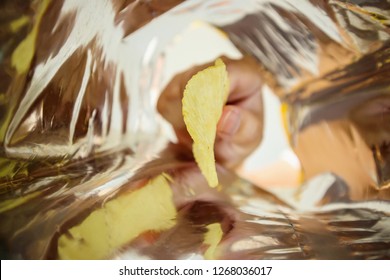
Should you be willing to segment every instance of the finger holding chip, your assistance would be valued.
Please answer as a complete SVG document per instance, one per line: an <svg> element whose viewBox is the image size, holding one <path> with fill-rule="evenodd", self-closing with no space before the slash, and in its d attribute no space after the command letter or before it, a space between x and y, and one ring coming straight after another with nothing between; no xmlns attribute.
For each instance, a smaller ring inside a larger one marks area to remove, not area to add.
<svg viewBox="0 0 390 280"><path fill-rule="evenodd" d="M215 151L217 162L229 168L233 169L239 166L247 156L257 148L261 141L263 133L263 102L261 92L262 82L261 75L261 71L256 61L250 57L245 57L240 60L228 60L226 64L229 76L230 86L230 93L217 127L217 137L215 147Z"/></svg>
<svg viewBox="0 0 390 280"><path fill-rule="evenodd" d="M262 138L263 122L263 114L262 99L260 91L262 85L259 67L253 59L248 57L238 60L234 60L224 57L222 59L226 65L230 87L227 99L223 106L222 111L216 126L216 136L214 148L215 156L217 162L229 168L234 168L239 166L242 162L259 144ZM182 100L184 91L187 83L196 73L213 65L214 63L197 66L174 77L163 91L158 102L158 110L166 120L172 124L178 138L179 142L184 144L192 150L193 140L187 130L182 113ZM197 122L203 122L199 118Z"/></svg>

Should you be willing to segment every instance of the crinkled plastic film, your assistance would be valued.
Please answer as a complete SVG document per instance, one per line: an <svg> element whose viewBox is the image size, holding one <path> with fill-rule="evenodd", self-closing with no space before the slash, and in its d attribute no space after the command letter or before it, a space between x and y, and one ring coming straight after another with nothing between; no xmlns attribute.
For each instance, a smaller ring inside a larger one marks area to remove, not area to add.
<svg viewBox="0 0 390 280"><path fill-rule="evenodd" d="M71 0L1 1L0 63L0 251L3 259L145 259L179 259L194 258L217 259L388 259L390 247L389 187L390 179L390 48L390 1L297 1L283 0L175 1L83 1ZM292 147L300 160L304 179L297 196L279 196L240 178L233 172L217 166L220 189L210 189L188 150L170 142L164 122L155 107L162 87L166 51L186 25L201 20L217 27L244 53L255 57L263 71L262 78L284 103L284 115Z"/></svg>

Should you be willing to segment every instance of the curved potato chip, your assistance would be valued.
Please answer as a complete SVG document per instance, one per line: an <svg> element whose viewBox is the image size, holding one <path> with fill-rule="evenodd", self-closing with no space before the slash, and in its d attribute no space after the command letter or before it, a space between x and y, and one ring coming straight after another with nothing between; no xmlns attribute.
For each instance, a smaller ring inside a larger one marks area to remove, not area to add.
<svg viewBox="0 0 390 280"><path fill-rule="evenodd" d="M217 59L214 65L203 70L194 75L188 82L183 93L182 105L182 112L187 129L193 141L193 153L196 161L202 173L211 187L216 187L218 184L218 179L216 171L214 152L214 146L217 124L222 114L223 107L227 100L229 89L229 84L228 75L225 65L221 59Z"/></svg>

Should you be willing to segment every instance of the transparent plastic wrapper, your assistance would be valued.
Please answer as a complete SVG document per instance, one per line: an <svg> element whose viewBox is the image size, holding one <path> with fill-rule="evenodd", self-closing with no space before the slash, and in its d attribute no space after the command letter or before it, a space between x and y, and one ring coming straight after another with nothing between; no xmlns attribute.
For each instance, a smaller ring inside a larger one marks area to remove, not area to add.
<svg viewBox="0 0 390 280"><path fill-rule="evenodd" d="M43 1L2 1L0 43L0 143L0 250L2 258L23 259L355 259L390 259L390 150L390 1L294 1L290 0L204 1L119 1L113 0L83 1L71 0ZM156 107L168 63L167 54L185 28L196 22L207 24L233 43L242 53L253 56L261 67L264 83L274 91L283 103L282 112L291 146L301 162L303 181L296 195L278 195L242 179L234 172L216 164L221 188L209 188L189 150L173 142L169 125L158 113Z"/></svg>

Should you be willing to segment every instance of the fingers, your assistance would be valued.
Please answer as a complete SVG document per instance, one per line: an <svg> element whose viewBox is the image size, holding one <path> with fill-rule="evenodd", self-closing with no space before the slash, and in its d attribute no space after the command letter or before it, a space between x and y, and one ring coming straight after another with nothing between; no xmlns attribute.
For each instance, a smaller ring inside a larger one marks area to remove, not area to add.
<svg viewBox="0 0 390 280"><path fill-rule="evenodd" d="M236 134L240 127L241 123L241 116L242 114L240 109L235 106L225 106L223 110L222 115L218 123L217 128L217 134L218 134L220 138L230 139L231 138Z"/></svg>
<svg viewBox="0 0 390 280"><path fill-rule="evenodd" d="M232 60L226 57L221 57L226 65L229 77L230 85L230 91L226 106L224 107L222 115L218 123L215 147L215 153L217 161L229 168L233 168L237 166L257 147L260 142L262 137L263 121L263 106L260 91L262 85L260 69L256 62L252 58L246 57L239 60ZM182 114L182 95L186 84L191 77L199 71L214 63L194 67L187 71L175 76L162 92L158 101L157 109L166 120L171 123L180 142L191 148L192 140L186 129Z"/></svg>
<svg viewBox="0 0 390 280"><path fill-rule="evenodd" d="M261 92L262 82L259 67L253 59L246 57L240 60L230 60L227 62L230 84L230 93L227 104L224 108L223 113L219 121L217 128L217 137L215 147L215 155L218 162L229 168L233 168L238 167L253 150L260 144L263 133L263 104Z"/></svg>
<svg viewBox="0 0 390 280"><path fill-rule="evenodd" d="M215 145L215 155L217 162L218 162L227 167L232 169L238 167L244 160L261 142L263 130L263 122L261 117L255 113L241 108L237 106L230 105L225 107L223 114L217 127L217 137ZM261 101L261 97L259 93L260 99Z"/></svg>
<svg viewBox="0 0 390 280"><path fill-rule="evenodd" d="M244 57L239 60L234 60L222 57L226 65L229 77L230 85L230 93L228 99L228 104L233 104L249 98L260 91L262 85L261 74L260 69L257 63L253 58L249 57Z"/></svg>

